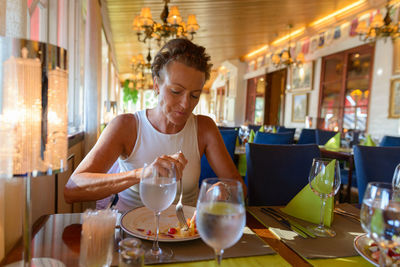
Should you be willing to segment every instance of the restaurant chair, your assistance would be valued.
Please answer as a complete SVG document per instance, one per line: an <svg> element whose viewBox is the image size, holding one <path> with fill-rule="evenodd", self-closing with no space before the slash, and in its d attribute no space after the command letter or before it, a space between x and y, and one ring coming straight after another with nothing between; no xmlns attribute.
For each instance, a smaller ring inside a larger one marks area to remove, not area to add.
<svg viewBox="0 0 400 267"><path fill-rule="evenodd" d="M392 181L394 171L396 167L400 162L400 147L382 147L360 146L354 146L354 155L355 167L357 174L357 182L359 199L359 203L362 203L363 198L368 182L386 182L391 183Z"/></svg>
<svg viewBox="0 0 400 267"><path fill-rule="evenodd" d="M252 206L267 205L286 205L302 188L308 184L308 178L312 163L313 158L320 157L320 151L317 145L313 144L307 145L266 145L250 143L246 145L247 170L248 188L248 205Z"/></svg>
<svg viewBox="0 0 400 267"><path fill-rule="evenodd" d="M257 133L262 125L248 125L249 131L253 130L256 134Z"/></svg>
<svg viewBox="0 0 400 267"><path fill-rule="evenodd" d="M379 145L379 146L383 147L387 147L400 146L400 137L391 136L385 135L381 141Z"/></svg>
<svg viewBox="0 0 400 267"><path fill-rule="evenodd" d="M306 128L302 129L297 144L316 144L316 129L304 129Z"/></svg>
<svg viewBox="0 0 400 267"><path fill-rule="evenodd" d="M234 154L236 142L236 140L238 133L236 130L221 130L220 132L226 147L230 156L231 156L232 160L234 159ZM199 182L199 185L201 185L202 180L206 178L211 178L216 177L216 175L209 164L205 154L204 154L201 159L201 170Z"/></svg>
<svg viewBox="0 0 400 267"><path fill-rule="evenodd" d="M254 143L259 144L271 144L269 145L276 144L292 144L294 139L294 133L289 132L281 133L273 133L261 132L257 132L254 139Z"/></svg>
<svg viewBox="0 0 400 267"><path fill-rule="evenodd" d="M296 128L287 128L283 126L278 126L277 131L277 133L281 133L288 132L293 133L293 135L295 134L296 130Z"/></svg>
<svg viewBox="0 0 400 267"><path fill-rule="evenodd" d="M218 128L220 131L223 130L237 130L241 127L239 126L233 127L227 126L218 126Z"/></svg>
<svg viewBox="0 0 400 267"><path fill-rule="evenodd" d="M334 131L330 131L322 130L317 129L316 132L316 141L318 145L325 145L327 141L333 137L338 133Z"/></svg>

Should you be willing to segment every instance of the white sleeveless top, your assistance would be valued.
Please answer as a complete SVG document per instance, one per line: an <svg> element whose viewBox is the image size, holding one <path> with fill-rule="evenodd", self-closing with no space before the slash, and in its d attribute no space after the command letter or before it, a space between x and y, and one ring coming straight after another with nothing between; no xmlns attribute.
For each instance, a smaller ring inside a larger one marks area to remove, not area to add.
<svg viewBox="0 0 400 267"><path fill-rule="evenodd" d="M179 150L183 153L188 162L183 172L183 203L192 206L196 206L197 199L199 190L198 186L201 166L200 165L200 155L198 147L197 130L197 119L192 113L189 117L183 129L179 132L175 134L165 134L160 132L153 127L147 117L146 110L142 110L135 113L137 124L137 139L133 150L129 157L125 159L120 157L118 160L120 171L123 172L143 167L145 163L148 164L152 163L158 156L176 154ZM139 185L137 184L119 193L119 200L116 207L121 213L137 207L144 206L140 199L139 190ZM179 188L178 186L176 201L179 195Z"/></svg>

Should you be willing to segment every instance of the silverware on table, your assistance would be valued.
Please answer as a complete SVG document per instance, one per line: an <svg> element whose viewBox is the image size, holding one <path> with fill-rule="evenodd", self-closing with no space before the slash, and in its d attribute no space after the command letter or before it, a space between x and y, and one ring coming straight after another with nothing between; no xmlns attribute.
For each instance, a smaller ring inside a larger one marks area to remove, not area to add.
<svg viewBox="0 0 400 267"><path fill-rule="evenodd" d="M290 224L299 229L310 237L315 238L316 238L316 235L311 231L304 226L294 220L291 219L284 214L278 210L272 209L274 208L267 207L266 209L270 210L270 211L275 213L282 217L283 218L289 221Z"/></svg>
<svg viewBox="0 0 400 267"><path fill-rule="evenodd" d="M178 219L181 226L182 227L184 227L184 230L188 230L189 228L189 227L186 221L184 214L182 201L183 193L183 187L182 178L180 181L180 197L178 202L176 206L176 214Z"/></svg>
<svg viewBox="0 0 400 267"><path fill-rule="evenodd" d="M274 213L276 212L271 212L271 211L265 208L261 208L261 211L266 214L273 218L280 223L280 224L293 231L304 238L308 238L307 234L302 231L294 226L295 225L291 225L290 222L278 214Z"/></svg>
<svg viewBox="0 0 400 267"><path fill-rule="evenodd" d="M351 218L358 221L359 223L360 221L360 217L357 215L350 212L349 212L337 207L334 208L334 213L347 217Z"/></svg>

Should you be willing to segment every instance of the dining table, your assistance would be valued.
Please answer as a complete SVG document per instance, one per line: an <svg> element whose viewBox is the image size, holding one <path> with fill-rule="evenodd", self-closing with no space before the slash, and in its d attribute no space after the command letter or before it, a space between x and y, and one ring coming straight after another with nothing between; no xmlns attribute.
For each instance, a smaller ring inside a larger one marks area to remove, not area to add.
<svg viewBox="0 0 400 267"><path fill-rule="evenodd" d="M335 245L345 241L326 238L316 238L304 239L298 236L286 239L276 233L288 233L288 230L267 216L260 213L262 207L247 207L246 218L246 226L258 237L265 247L271 248L272 254L243 257L231 257L223 259L222 266L372 266L367 260L352 251L345 252L346 257L340 256L328 255L323 250L319 251L319 246L329 250L330 244ZM34 224L32 228L32 257L50 257L61 261L67 266L79 266L81 232L82 226L82 213L68 213L64 214L53 214L40 217ZM22 259L23 248L22 239L6 254L0 265L2 266ZM190 267L205 266L214 266L214 260L211 258L206 260L198 261L172 262L167 266L186 266ZM116 228L114 252L112 266L118 266L118 258L117 243L121 235L121 228L117 223ZM345 224L351 224L350 228L339 231L353 238L353 234L359 230L359 223L349 220ZM176 243L175 248L187 246L194 240ZM342 227L339 222L347 219L338 217L338 225L333 224L336 228ZM350 248L353 242L346 239L346 246ZM230 249L226 249L228 255ZM203 242L199 240L195 242Z"/></svg>

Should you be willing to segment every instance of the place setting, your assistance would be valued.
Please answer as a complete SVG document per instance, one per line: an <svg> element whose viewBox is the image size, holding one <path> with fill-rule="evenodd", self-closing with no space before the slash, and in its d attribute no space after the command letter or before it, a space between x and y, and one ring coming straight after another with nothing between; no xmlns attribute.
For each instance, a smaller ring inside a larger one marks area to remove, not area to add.
<svg viewBox="0 0 400 267"><path fill-rule="evenodd" d="M358 236L364 234L359 221L355 219L358 209L348 204L341 204L335 205L334 201L334 197L340 186L340 178L338 161L334 160L315 158L313 162L309 176L309 182L285 207L248 207L249 211L271 231L281 239L287 245L298 253L309 259L316 258L331 258L357 256L358 254L353 245L353 240Z"/></svg>
<svg viewBox="0 0 400 267"><path fill-rule="evenodd" d="M149 165L143 169L140 185L140 196L145 206L137 208L127 212L121 216L120 225L123 235L140 239L141 246L144 250L144 264L183 262L217 259L219 263L223 258L276 254L273 250L267 245L253 232L246 225L246 211L244 204L243 190L240 182L227 179L204 179L201 185L197 207L182 205L181 209L177 209L177 204L173 204L177 191L177 185L181 181L177 181L175 172L172 168L167 176L159 173ZM178 219L182 210L187 226ZM182 194L182 188L177 194Z"/></svg>

